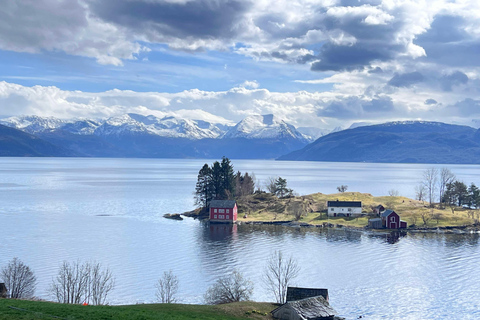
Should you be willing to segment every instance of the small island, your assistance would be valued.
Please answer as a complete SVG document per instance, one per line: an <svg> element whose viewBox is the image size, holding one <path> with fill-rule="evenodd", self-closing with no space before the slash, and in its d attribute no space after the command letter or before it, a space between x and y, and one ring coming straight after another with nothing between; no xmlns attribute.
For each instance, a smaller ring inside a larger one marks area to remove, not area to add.
<svg viewBox="0 0 480 320"><path fill-rule="evenodd" d="M441 172L450 178L440 186L443 201L438 203L426 201L429 190L422 186L417 188L420 201L401 196L394 190L390 190L388 196L374 196L368 193L347 192L348 186L341 185L337 188L339 192L331 194L316 193L302 196L295 195L294 190L288 188L286 179L279 177L269 179L263 189L255 184L254 174L242 174L239 170L235 175L229 158L223 158L221 163L216 162L210 167L206 163L199 172L196 190L196 202L199 208L181 215L202 219L209 219L209 205L211 201L223 200L236 201L238 216L236 223L259 224L286 224L294 226L315 227L346 227L360 229L383 229L373 220L381 220L382 212L394 213L402 220L393 228L414 231L433 231L438 232L451 230L451 232L480 230L480 211L477 205L480 201L480 191L473 183L468 187L461 182L455 180L455 176L450 172ZM327 214L327 202L344 201L361 203L361 213L353 215L346 214L333 217ZM425 185L429 182L428 178L441 173L436 169L430 169L425 174Z"/></svg>

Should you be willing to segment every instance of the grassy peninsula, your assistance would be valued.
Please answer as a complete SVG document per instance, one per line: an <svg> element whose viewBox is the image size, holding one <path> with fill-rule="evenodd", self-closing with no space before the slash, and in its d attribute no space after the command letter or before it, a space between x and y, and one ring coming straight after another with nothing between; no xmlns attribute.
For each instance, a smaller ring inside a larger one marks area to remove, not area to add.
<svg viewBox="0 0 480 320"><path fill-rule="evenodd" d="M188 320L192 319L205 320L213 320L218 319L226 320L249 319L272 319L269 312L277 307L273 304L269 303L249 302L242 302L219 305L200 305L178 304L143 304L120 306L88 306L35 301L7 299L0 299L0 320L55 319L84 320L102 320L107 319L130 320Z"/></svg>

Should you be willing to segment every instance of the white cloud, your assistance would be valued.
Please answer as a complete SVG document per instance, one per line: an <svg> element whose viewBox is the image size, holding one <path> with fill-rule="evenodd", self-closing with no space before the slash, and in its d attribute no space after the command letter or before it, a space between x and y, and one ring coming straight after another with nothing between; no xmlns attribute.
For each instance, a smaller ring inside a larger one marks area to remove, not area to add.
<svg viewBox="0 0 480 320"><path fill-rule="evenodd" d="M329 130L340 125L345 126L357 121L389 121L401 119L418 119L451 122L453 115L456 121L466 123L470 120L465 110L472 110L478 106L477 91L466 94L469 90L466 86L475 87L478 83L468 83L461 86L452 86L452 91L446 95L427 84L422 84L420 88L403 87L392 89L385 85L384 74L372 74L367 71L356 71L334 75L321 81L337 83L332 91L322 92L272 92L266 89L253 88L258 84L252 81L226 91L206 91L195 89L174 93L144 92L136 92L128 90L113 90L97 93L61 90L55 87L44 87L40 86L28 87L0 81L0 94L1 116L27 115L54 116L62 118L102 118L121 115L127 113L152 114L158 116L175 116L191 119L222 123L236 123L248 115L273 113L298 127L318 127ZM438 102L430 105L424 102L430 99Z"/></svg>

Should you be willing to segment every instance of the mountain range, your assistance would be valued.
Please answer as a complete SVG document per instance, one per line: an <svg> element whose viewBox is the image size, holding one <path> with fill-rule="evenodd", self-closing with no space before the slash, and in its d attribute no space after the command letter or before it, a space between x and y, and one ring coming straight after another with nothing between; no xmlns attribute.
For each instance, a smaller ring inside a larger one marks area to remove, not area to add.
<svg viewBox="0 0 480 320"><path fill-rule="evenodd" d="M19 117L12 117L0 120L0 124L21 131L57 147L67 155L91 157L146 157L169 158L219 158L223 156L234 158L253 159L273 159L287 152L299 149L313 140L310 136L302 134L293 126L273 115L255 115L247 117L234 126L197 120L190 120L171 117L159 118L151 115L147 116L136 114L127 114L103 120L82 119L66 120L51 117L25 116ZM12 149L14 144L9 144Z"/></svg>
<svg viewBox="0 0 480 320"><path fill-rule="evenodd" d="M473 127L425 121L400 121L374 125L366 123L355 123L347 129L337 128L326 135L321 129L302 128L309 136L274 115L255 115L247 117L234 126L203 121L182 119L171 117L161 118L136 114L127 114L103 120L85 119L66 120L33 116L13 117L0 120L0 156L52 156L183 158L210 158L217 159L223 156L235 159L266 159L347 162L433 163L480 164L480 130ZM313 136L320 136L316 141Z"/></svg>
<svg viewBox="0 0 480 320"><path fill-rule="evenodd" d="M279 157L279 160L295 160L345 162L377 162L400 163L439 163L476 164L480 163L480 130L471 127L434 122L416 121L404 121L400 122L393 122L377 125L363 126L336 132L323 136L301 149Z"/></svg>

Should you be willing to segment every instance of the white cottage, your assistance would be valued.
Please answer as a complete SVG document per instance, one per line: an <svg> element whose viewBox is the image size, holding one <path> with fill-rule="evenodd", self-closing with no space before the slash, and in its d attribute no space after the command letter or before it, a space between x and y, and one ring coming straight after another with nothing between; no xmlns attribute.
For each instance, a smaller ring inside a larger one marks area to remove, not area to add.
<svg viewBox="0 0 480 320"><path fill-rule="evenodd" d="M328 216L333 217L354 217L362 215L362 205L361 201L341 201L338 200L334 201L327 201L328 212Z"/></svg>

